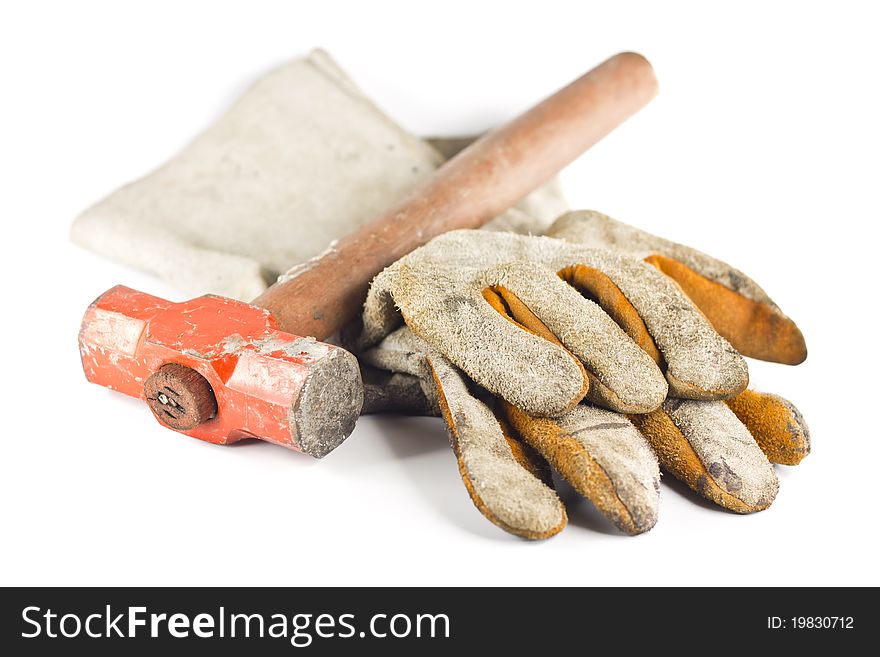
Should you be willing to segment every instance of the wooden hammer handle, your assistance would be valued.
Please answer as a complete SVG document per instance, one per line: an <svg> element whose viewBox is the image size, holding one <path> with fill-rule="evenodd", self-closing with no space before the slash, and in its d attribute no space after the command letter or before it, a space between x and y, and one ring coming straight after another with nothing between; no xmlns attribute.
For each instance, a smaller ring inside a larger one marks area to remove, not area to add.
<svg viewBox="0 0 880 657"><path fill-rule="evenodd" d="M336 243L322 255L296 268L252 302L269 310L285 332L324 339L338 331L361 310L371 279L387 266L439 234L456 229L480 227L509 208L537 188L652 99L658 88L650 63L637 53L622 53L612 57L511 122L481 138L446 163L402 201Z"/></svg>

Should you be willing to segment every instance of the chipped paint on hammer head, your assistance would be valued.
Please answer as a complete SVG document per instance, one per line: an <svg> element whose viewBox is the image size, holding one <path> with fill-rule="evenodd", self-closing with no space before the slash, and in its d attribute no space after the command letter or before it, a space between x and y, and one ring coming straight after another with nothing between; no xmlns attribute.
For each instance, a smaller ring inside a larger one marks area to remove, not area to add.
<svg viewBox="0 0 880 657"><path fill-rule="evenodd" d="M314 360L318 360L327 354L328 350L328 346L318 342L315 338L311 337L297 338L292 341L281 339L277 336L272 336L267 338L254 341L253 344L261 354L269 354L280 352L292 358Z"/></svg>
<svg viewBox="0 0 880 657"><path fill-rule="evenodd" d="M241 349L245 346L246 342L240 334L236 333L228 336L223 340L222 348L224 354L236 354L240 353Z"/></svg>

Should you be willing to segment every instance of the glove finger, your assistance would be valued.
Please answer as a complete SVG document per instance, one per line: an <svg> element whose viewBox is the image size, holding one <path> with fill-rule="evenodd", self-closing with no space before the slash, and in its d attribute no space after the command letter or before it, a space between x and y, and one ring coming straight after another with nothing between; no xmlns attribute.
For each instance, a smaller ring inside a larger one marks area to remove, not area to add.
<svg viewBox="0 0 880 657"><path fill-rule="evenodd" d="M463 379L453 366L441 356L429 355L428 360L440 407L448 428L452 446L457 458L461 477L474 504L486 518L509 533L529 539L543 539L554 535L566 527L567 517L564 506L552 488L542 481L541 466L537 464L533 454L521 449L514 449L490 409L470 394Z"/></svg>
<svg viewBox="0 0 880 657"><path fill-rule="evenodd" d="M524 329L553 343L562 346L560 341L534 313L511 291L501 286L483 289L483 296L494 309ZM584 369L584 374L588 381L589 385L585 398L603 407L620 408L624 406L622 401L590 371Z"/></svg>
<svg viewBox="0 0 880 657"><path fill-rule="evenodd" d="M638 312L626 297L608 276L599 270L583 265L575 265L564 268L558 272L559 277L573 287L586 298L600 306L620 327L657 365L666 376L667 368L666 363ZM599 383L594 385L591 378L591 387L586 398L599 406L615 408L609 401L607 389Z"/></svg>
<svg viewBox="0 0 880 657"><path fill-rule="evenodd" d="M702 400L723 398L735 395L744 390L748 383L748 368L743 358L709 323L705 317L690 301L675 282L647 264L609 252L598 254L593 251L592 256L598 263L596 268L607 274L637 311L666 362L666 378L669 384L670 396Z"/></svg>
<svg viewBox="0 0 880 657"><path fill-rule="evenodd" d="M361 414L401 413L412 415L439 415L439 409L425 396L418 376L376 368L361 362L361 372L364 389L364 402Z"/></svg>
<svg viewBox="0 0 880 657"><path fill-rule="evenodd" d="M594 504L599 511L623 532L633 535L648 531L656 523L659 505L659 471L656 457L647 443L626 416L583 404L561 418L534 418L507 403L501 402L502 411L515 432L539 453L583 496Z"/></svg>
<svg viewBox="0 0 880 657"><path fill-rule="evenodd" d="M652 359L595 303L587 299L545 267L532 262L517 262L487 270L483 283L504 299L506 314L522 325L551 341L555 340L583 363L590 380L588 397L616 411L639 413L655 409L665 397L668 389L663 374ZM533 415L539 415L519 404L514 404ZM509 397L502 395L508 401L512 401Z"/></svg>
<svg viewBox="0 0 880 657"><path fill-rule="evenodd" d="M662 338L674 367L672 371L638 310L611 277L598 269L584 265L573 265L560 270L559 276L587 298L595 301L657 364L667 376L671 396L700 399L713 399L734 394L748 383L747 370L744 362L717 333L698 316L698 311L679 294L677 300L668 283L657 287L658 298L663 291L674 296L668 301L678 317L668 316L654 323L654 328ZM642 305L656 321L658 313L655 303ZM694 341L688 345L676 333L680 327L682 334L689 334ZM626 279L626 274L618 270L617 275ZM717 363L719 368L716 373L711 368ZM651 273L656 283L657 274Z"/></svg>
<svg viewBox="0 0 880 657"><path fill-rule="evenodd" d="M493 308L522 328L555 344L562 345L558 338L528 308L521 300L509 290L501 286L483 289L483 296ZM621 406L622 402L589 371L584 370L584 374L588 381L589 385L585 398L605 407Z"/></svg>
<svg viewBox="0 0 880 657"><path fill-rule="evenodd" d="M677 282L688 296L705 315L718 332L728 340L743 355L767 361L795 365L805 361L807 354L805 340L800 330L792 320L783 314L775 304L751 299L716 281L712 280L674 259L655 254L648 257L646 261Z"/></svg>
<svg viewBox="0 0 880 657"><path fill-rule="evenodd" d="M777 395L747 390L739 395L724 401L727 405L746 427L771 462L787 465L797 465L810 451L811 446L809 429L800 411L789 401Z"/></svg>
<svg viewBox="0 0 880 657"><path fill-rule="evenodd" d="M563 345L560 341L540 319L511 291L501 286L483 289L483 296L498 312L507 317L524 329L556 344ZM585 399L605 408L611 408L620 412L630 410L635 413L638 409L628 405L593 373L585 369L585 375L590 383Z"/></svg>
<svg viewBox="0 0 880 657"><path fill-rule="evenodd" d="M646 438L656 453L663 468L705 498L736 513L749 513L765 509L771 504L778 490L778 480L771 464L746 428L722 401L703 402L675 399L669 399L657 410L645 415L631 415L630 419Z"/></svg>
<svg viewBox="0 0 880 657"><path fill-rule="evenodd" d="M343 344L355 352L360 352L379 343L385 337L403 324L403 320L397 309L395 301L391 293L397 273L391 268L387 268L373 279L365 301L362 315L343 328L341 335Z"/></svg>
<svg viewBox="0 0 880 657"><path fill-rule="evenodd" d="M402 326L388 335L377 345L358 354L365 391L364 413L391 412L406 412L437 416L441 415L439 404L427 360L427 355L431 350L430 346L413 333L407 326Z"/></svg>
<svg viewBox="0 0 880 657"><path fill-rule="evenodd" d="M611 279L605 274L594 268L583 265L573 265L565 268L558 273L559 277L580 292L583 296L596 303L623 329L626 334L652 358L662 370L666 369L665 361L638 312Z"/></svg>
<svg viewBox="0 0 880 657"><path fill-rule="evenodd" d="M442 271L435 266L427 270L417 266L400 266L394 297L406 323L412 331L469 376L474 382L493 393L536 415L560 415L576 405L586 393L589 383L580 361L563 347L525 330L494 310L480 292L489 285L475 284L469 287L458 285L451 279L444 279Z"/></svg>
<svg viewBox="0 0 880 657"><path fill-rule="evenodd" d="M375 346L359 352L358 357L361 362L383 370L399 373L404 373L422 379L428 376L426 360L426 354L430 351L430 347L406 326L402 326L389 334Z"/></svg>

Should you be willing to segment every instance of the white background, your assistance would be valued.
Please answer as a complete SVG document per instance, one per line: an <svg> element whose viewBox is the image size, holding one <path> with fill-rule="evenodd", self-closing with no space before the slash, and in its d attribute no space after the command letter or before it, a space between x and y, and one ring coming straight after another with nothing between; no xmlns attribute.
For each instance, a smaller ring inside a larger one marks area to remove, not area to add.
<svg viewBox="0 0 880 657"><path fill-rule="evenodd" d="M6 4L0 12L0 202L3 291L2 449L0 455L0 580L2 584L218 585L375 584L880 584L877 562L878 360L876 355L880 42L873 3L731 3L525 2L151 2ZM439 420L365 417L345 444L321 462L260 442L221 449L158 427L145 405L84 382L75 341L81 314L94 297L117 282L177 300L181 295L152 278L72 247L66 229L82 208L165 160L216 117L258 74L315 46L324 46L382 108L416 134L478 131L506 120L618 50L639 50L655 64L662 95L564 173L564 183L572 206L593 208L724 258L756 278L805 331L811 356L800 368L751 362L753 385L788 396L800 406L813 430L814 452L797 468L779 467L780 495L770 510L744 518L712 507L665 479L659 525L647 534L633 539L618 534L584 503L571 500L569 528L548 542L531 543L511 537L487 522L470 504Z"/></svg>

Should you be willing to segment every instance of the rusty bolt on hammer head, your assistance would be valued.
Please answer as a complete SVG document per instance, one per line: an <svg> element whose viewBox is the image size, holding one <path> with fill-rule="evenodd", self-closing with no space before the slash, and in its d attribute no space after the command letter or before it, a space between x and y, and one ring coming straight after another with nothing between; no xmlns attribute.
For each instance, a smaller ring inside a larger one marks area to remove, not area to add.
<svg viewBox="0 0 880 657"><path fill-rule="evenodd" d="M146 401L161 424L212 443L228 444L246 437L259 438L321 458L338 445L351 433L363 403L363 388L356 358L344 350L303 335L325 338L336 333L361 310L370 280L387 266L444 231L465 228L477 228L517 203L653 98L657 84L650 64L637 53L617 54L505 126L480 138L444 165L403 200L341 240L317 258L297 267L249 304L210 295L176 304L117 285L98 298L85 313L79 338L83 367L88 380Z"/></svg>

